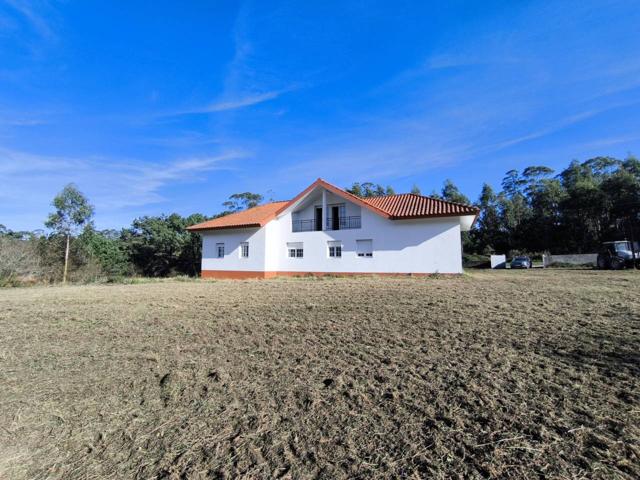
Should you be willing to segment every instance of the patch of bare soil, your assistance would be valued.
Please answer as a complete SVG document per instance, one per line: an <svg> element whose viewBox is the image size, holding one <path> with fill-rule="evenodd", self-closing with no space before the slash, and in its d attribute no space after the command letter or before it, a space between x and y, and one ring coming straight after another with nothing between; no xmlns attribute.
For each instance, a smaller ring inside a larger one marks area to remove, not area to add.
<svg viewBox="0 0 640 480"><path fill-rule="evenodd" d="M89 286L0 290L0 478L20 479L165 478L556 478L631 479L640 477L640 298L640 274L630 272L558 271L482 272L460 278L296 279L266 281L167 282L122 286Z"/></svg>

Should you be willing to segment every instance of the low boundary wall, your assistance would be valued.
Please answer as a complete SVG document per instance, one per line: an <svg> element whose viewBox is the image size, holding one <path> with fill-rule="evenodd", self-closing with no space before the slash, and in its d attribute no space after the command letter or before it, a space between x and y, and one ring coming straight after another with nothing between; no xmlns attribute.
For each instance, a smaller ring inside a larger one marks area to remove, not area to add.
<svg viewBox="0 0 640 480"><path fill-rule="evenodd" d="M556 264L583 265L587 265L590 264L595 266L597 262L597 254L593 253L594 254L578 254L556 255L543 255L543 266L546 267Z"/></svg>

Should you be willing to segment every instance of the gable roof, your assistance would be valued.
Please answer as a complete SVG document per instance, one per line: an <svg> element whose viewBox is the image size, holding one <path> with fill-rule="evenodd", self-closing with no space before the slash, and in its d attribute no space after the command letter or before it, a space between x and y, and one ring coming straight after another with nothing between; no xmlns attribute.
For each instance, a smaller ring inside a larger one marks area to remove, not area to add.
<svg viewBox="0 0 640 480"><path fill-rule="evenodd" d="M364 198L359 197L331 184L320 178L319 178L279 210L276 215L278 215L297 203L318 187L322 187L331 192L362 207L366 208L384 217L388 218L390 216L387 213L374 205L367 203Z"/></svg>
<svg viewBox="0 0 640 480"><path fill-rule="evenodd" d="M473 215L477 217L480 210L476 207L414 194L403 194L364 198L354 195L319 178L292 200L269 203L231 214L188 227L188 231L196 231L220 229L262 227L289 208L294 206L312 192L316 187L321 187L381 216L392 220L439 217Z"/></svg>
<svg viewBox="0 0 640 480"><path fill-rule="evenodd" d="M403 219L454 216L476 215L480 212L477 207L409 193L410 194L401 194L364 198L365 202L378 208L386 212L391 219Z"/></svg>
<svg viewBox="0 0 640 480"><path fill-rule="evenodd" d="M276 216L276 212L284 205L288 204L288 201L279 201L257 206L246 210L230 214L188 227L187 230L192 231L219 229L239 228L262 227Z"/></svg>

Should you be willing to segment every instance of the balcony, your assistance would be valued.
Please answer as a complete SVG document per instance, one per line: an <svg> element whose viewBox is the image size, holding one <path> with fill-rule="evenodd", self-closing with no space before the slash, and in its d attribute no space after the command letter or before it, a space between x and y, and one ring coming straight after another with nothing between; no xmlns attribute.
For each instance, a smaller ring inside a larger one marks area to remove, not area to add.
<svg viewBox="0 0 640 480"><path fill-rule="evenodd" d="M361 228L361 216L345 216L343 217L328 217L326 220L326 224L325 229L330 231L334 230L357 229ZM319 223L314 219L297 219L292 221L292 232L318 231L321 230Z"/></svg>

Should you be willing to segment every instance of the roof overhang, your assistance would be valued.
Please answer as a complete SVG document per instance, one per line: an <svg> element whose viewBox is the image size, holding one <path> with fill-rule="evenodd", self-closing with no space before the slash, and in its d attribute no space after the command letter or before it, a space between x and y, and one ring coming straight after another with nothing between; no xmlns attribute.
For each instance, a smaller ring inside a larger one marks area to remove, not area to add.
<svg viewBox="0 0 640 480"><path fill-rule="evenodd" d="M234 229L255 228L259 228L263 226L259 223L250 223L248 224L243 224L222 226L208 227L204 226L202 227L198 225L194 225L186 228L188 231L197 232L207 231L214 230L229 230Z"/></svg>

